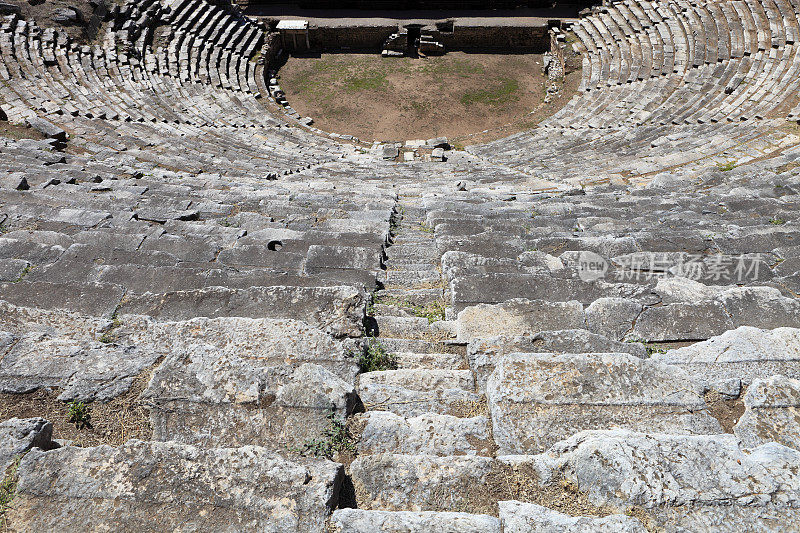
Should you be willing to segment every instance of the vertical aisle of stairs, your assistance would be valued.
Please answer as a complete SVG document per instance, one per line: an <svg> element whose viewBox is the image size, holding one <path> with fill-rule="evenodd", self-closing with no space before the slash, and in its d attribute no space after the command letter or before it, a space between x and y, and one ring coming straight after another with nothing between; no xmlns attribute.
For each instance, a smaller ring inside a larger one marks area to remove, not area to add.
<svg viewBox="0 0 800 533"><path fill-rule="evenodd" d="M356 415L351 422L352 433L357 442L357 457L350 467L358 513L447 509L448 489L433 478L423 492L443 501L382 502L371 497L370 473L380 471L388 465L459 461L468 457L489 461L495 452L485 399L477 390L474 376L466 360L466 346L456 343L455 322L445 320L446 284L443 280L433 230L425 224L425 212L418 197L401 197L393 228L393 240L387 248L386 276L383 288L375 293L368 328L372 355L388 355L392 364L360 374L357 388L366 412Z"/></svg>

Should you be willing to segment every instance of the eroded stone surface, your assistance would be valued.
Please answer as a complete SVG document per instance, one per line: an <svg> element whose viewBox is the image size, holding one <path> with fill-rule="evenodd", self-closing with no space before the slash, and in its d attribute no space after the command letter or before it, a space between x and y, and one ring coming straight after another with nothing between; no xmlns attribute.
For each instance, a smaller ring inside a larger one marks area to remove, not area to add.
<svg viewBox="0 0 800 533"><path fill-rule="evenodd" d="M562 476L574 483L597 505L611 505L621 509L633 505L643 507L669 529L708 527L720 527L730 519L740 528L756 530L772 528L775 523L795 523L800 513L796 507L800 493L800 474L797 469L800 451L772 442L747 451L741 449L738 438L732 435L707 435L699 436L638 433L624 430L582 432L554 446L546 453L532 459L544 480L555 475Z"/></svg>
<svg viewBox="0 0 800 533"><path fill-rule="evenodd" d="M756 447L773 441L800 450L800 380L777 376L766 378L757 378L751 383L744 398L745 411L734 428L734 432L746 447Z"/></svg>
<svg viewBox="0 0 800 533"><path fill-rule="evenodd" d="M376 532L415 533L501 533L500 520L492 516L452 512L373 511L354 509L341 509L334 512L331 518L332 532L337 533L372 533Z"/></svg>
<svg viewBox="0 0 800 533"><path fill-rule="evenodd" d="M613 515L602 517L572 516L558 512L536 504L513 501L501 501L499 505L500 520L503 533L547 533L555 531L566 533L603 533L609 531L624 533L643 533L647 531L640 521L635 518L623 515Z"/></svg>
<svg viewBox="0 0 800 533"><path fill-rule="evenodd" d="M576 301L564 302L549 302L541 300L531 300L515 299L494 305L482 304L466 308L459 313L457 325L458 339L464 343L474 338L497 336L501 334L512 335L533 334L541 331L563 329L579 329L585 327L585 321L582 304Z"/></svg>
<svg viewBox="0 0 800 533"><path fill-rule="evenodd" d="M680 369L640 359L626 354L513 354L501 360L487 381L486 392L492 419L494 435L500 454L533 454L543 452L554 443L582 430L622 427L632 430L689 434L722 432L719 422L708 414L703 397L704 387Z"/></svg>
<svg viewBox="0 0 800 533"><path fill-rule="evenodd" d="M506 355L514 352L529 353L627 353L640 358L647 358L647 350L642 344L630 342L618 342L585 330L561 330L557 331L546 331L531 335L507 336L503 335L484 339L474 339L468 344L467 357L471 368L475 374L479 391L484 391L486 381L493 370L497 361Z"/></svg>
<svg viewBox="0 0 800 533"><path fill-rule="evenodd" d="M357 441L358 451L361 455L384 453L427 454L443 456L460 455L475 455L490 456L494 447L491 437L488 417L459 418L449 415L427 414L410 418L404 418L390 412L382 411L372 411L355 417L353 424L353 431Z"/></svg>
<svg viewBox="0 0 800 533"><path fill-rule="evenodd" d="M666 364L680 366L691 374L708 381L734 378L749 383L756 378L763 378L778 374L796 379L800 379L800 329L792 328L777 328L773 330L766 330L748 326L742 326L699 343L671 350L663 354L654 354L653 359Z"/></svg>
<svg viewBox="0 0 800 533"><path fill-rule="evenodd" d="M12 418L0 423L0 473L5 473L7 467L22 454L35 447L48 448L55 446L52 440L53 424L41 418L34 418L24 419Z"/></svg>
<svg viewBox="0 0 800 533"><path fill-rule="evenodd" d="M88 448L66 447L47 452L31 450L20 464L18 494L9 520L13 530L101 530L108 529L134 531L195 530L253 530L275 532L318 532L324 530L324 521L336 499L341 481L341 465L320 459L292 462L263 448L252 446L237 448L200 448L174 443L145 442L133 440L118 448L103 446Z"/></svg>

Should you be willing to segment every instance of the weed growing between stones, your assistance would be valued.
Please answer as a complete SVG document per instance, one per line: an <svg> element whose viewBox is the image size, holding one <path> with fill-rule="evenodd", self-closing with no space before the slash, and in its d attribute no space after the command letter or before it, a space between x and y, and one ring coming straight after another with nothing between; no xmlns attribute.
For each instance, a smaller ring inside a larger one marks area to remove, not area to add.
<svg viewBox="0 0 800 533"><path fill-rule="evenodd" d="M77 429L82 429L90 425L91 416L88 407L84 402L72 400L68 405L68 421L75 424Z"/></svg>
<svg viewBox="0 0 800 533"><path fill-rule="evenodd" d="M773 217L773 218L769 220L769 223L773 225L782 225L786 223L786 220L777 217Z"/></svg>
<svg viewBox="0 0 800 533"><path fill-rule="evenodd" d="M717 167L719 171L725 172L733 170L737 166L735 161L730 161L726 163L721 163L717 164Z"/></svg>
<svg viewBox="0 0 800 533"><path fill-rule="evenodd" d="M373 337L369 340L366 348L359 359L359 366L362 373L387 370L396 370L398 367L396 356L390 353L382 346L378 340Z"/></svg>
<svg viewBox="0 0 800 533"><path fill-rule="evenodd" d="M424 306L415 306L413 309L413 314L418 317L428 319L429 324L446 319L445 318L445 312L446 306L444 301L439 300L437 301L428 303Z"/></svg>
<svg viewBox="0 0 800 533"><path fill-rule="evenodd" d="M18 480L18 470L22 455L18 455L6 471L5 475L0 483L0 529L5 530L7 526L7 518L6 513L11 508L11 504L16 495Z"/></svg>
<svg viewBox="0 0 800 533"><path fill-rule="evenodd" d="M333 408L328 415L329 425L322 438L315 440L307 440L298 451L302 455L306 456L311 455L317 457L323 457L333 460L337 455L344 454L354 456L356 452L356 447L355 440L348 430L344 422L338 419Z"/></svg>
<svg viewBox="0 0 800 533"><path fill-rule="evenodd" d="M13 283L17 283L22 281L24 278L34 267L33 265L27 265L22 271L17 279L13 281Z"/></svg>

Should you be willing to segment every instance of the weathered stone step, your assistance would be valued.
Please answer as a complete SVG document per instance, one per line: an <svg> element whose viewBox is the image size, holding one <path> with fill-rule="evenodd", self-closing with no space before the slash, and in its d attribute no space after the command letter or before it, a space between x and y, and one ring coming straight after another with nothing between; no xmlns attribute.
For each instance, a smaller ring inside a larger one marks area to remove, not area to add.
<svg viewBox="0 0 800 533"><path fill-rule="evenodd" d="M489 419L484 416L465 418L430 413L410 418L405 418L386 411L372 411L357 415L352 420L351 429L356 440L359 455L386 453L415 454L423 454L443 456L456 455L472 455L491 456L495 446L491 436Z"/></svg>
<svg viewBox="0 0 800 533"><path fill-rule="evenodd" d="M412 369L420 369L424 368L433 369L442 369L463 370L468 369L467 362L463 355L459 354L439 353L424 353L402 352L395 352L399 368Z"/></svg>
<svg viewBox="0 0 800 533"><path fill-rule="evenodd" d="M366 410L387 411L406 417L411 417L429 413L448 414L460 417L470 417L485 414L484 398L474 393L474 382L471 372L467 370L401 369L403 370L371 372L360 375L357 388L359 396Z"/></svg>
<svg viewBox="0 0 800 533"><path fill-rule="evenodd" d="M486 384L486 394L492 418L495 439L501 454L527 454L543 452L556 442L583 430L621 427L637 431L684 434L711 434L724 432L721 425L710 413L704 399L705 387L678 368L640 359L628 354L564 354L514 354L501 358Z"/></svg>
<svg viewBox="0 0 800 533"><path fill-rule="evenodd" d="M389 264L400 261L406 263L411 262L424 263L422 262L436 263L440 262L441 256L436 247L433 241L429 244L394 244L386 250Z"/></svg>
<svg viewBox="0 0 800 533"><path fill-rule="evenodd" d="M428 318L418 317L375 316L377 324L379 335L385 335L391 337L398 337L414 339L436 340L455 339L455 323L442 320L437 320L431 323Z"/></svg>
<svg viewBox="0 0 800 533"><path fill-rule="evenodd" d="M546 508L536 504L513 501L499 501L499 518L484 514L473 514L460 512L410 511L385 511L354 509L341 509L334 511L330 521L333 533L373 533L379 531L410 533L528 533L564 532L603 533L610 531L621 533L646 533L646 529L637 518L618 514L603 517L585 516L573 516Z"/></svg>
<svg viewBox="0 0 800 533"><path fill-rule="evenodd" d="M402 287L411 289L422 288L442 288L444 285L444 281L440 272L435 269L430 268L427 270L399 270L393 269L387 270L384 283L388 286L395 287Z"/></svg>
<svg viewBox="0 0 800 533"><path fill-rule="evenodd" d="M465 355L467 345L449 341L434 341L415 339L385 337L381 337L379 341L386 350L393 353L400 352L412 352L422 354L441 353Z"/></svg>
<svg viewBox="0 0 800 533"><path fill-rule="evenodd" d="M147 294L126 299L118 312L123 313L147 315L163 321L184 320L199 316L210 318L232 316L258 318L295 318L321 328L335 336L361 336L363 328L362 323L366 305L364 292L354 287L294 287L274 286L232 290L220 287L188 291L177 291L161 294Z"/></svg>
<svg viewBox="0 0 800 533"><path fill-rule="evenodd" d="M6 517L9 524L24 525L23 529L43 531L68 530L165 531L186 528L206 531L255 528L260 531L317 533L324 530L326 520L337 498L342 476L342 466L323 459L302 459L294 462L261 447L247 446L240 448L200 448L188 445L132 440L117 448L106 446L83 448L69 446L46 452L34 449L25 456L19 466L19 481L13 508ZM213 482L225 479L230 485Z"/></svg>
<svg viewBox="0 0 800 533"><path fill-rule="evenodd" d="M442 289L414 289L410 290L398 289L388 289L377 291L374 299L375 303L392 304L404 307L424 306L430 304L442 302L443 298L443 293Z"/></svg>

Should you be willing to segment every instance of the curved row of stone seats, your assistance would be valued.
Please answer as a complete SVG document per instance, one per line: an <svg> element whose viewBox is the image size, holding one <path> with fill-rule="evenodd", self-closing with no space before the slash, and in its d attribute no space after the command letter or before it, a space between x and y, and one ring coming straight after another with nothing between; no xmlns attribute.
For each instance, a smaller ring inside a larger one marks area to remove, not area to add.
<svg viewBox="0 0 800 533"><path fill-rule="evenodd" d="M108 26L105 46L79 47L70 44L66 34L49 31L42 32L33 24L9 16L0 33L0 48L8 84L0 86L0 104L10 121L21 122L40 113L59 123L72 132L76 143L82 143L92 152L94 146L133 151L142 146L160 145L164 153L150 153L165 166L190 170L199 167L198 163L213 160L219 170L229 169L233 176L259 173L266 175L306 168L330 159L340 148L331 146L322 139L298 129L283 128L252 95L217 89L202 83L182 83L178 78L147 71L136 55L117 54L113 27ZM51 56L39 50L52 50Z"/></svg>
<svg viewBox="0 0 800 533"><path fill-rule="evenodd" d="M3 276L2 299L32 306L42 297L41 304L107 316L125 302L143 313L178 316L198 305L197 299L241 294L243 308L231 302L219 309L209 302L205 308L211 317L238 312L242 316L270 312L255 305L269 286L298 287L307 292L317 287L353 286L367 292L374 289L394 203L392 196L373 189L355 191L348 200L304 186L263 190L245 183L231 188L229 179L206 174L195 178L147 168L134 159L124 168L49 150L48 142L6 141L0 149L4 157L0 166L12 176L0 185L3 201L2 259L9 262ZM165 310L163 295L168 292L172 300Z"/></svg>
<svg viewBox="0 0 800 533"><path fill-rule="evenodd" d="M781 11L775 3L751 1L747 3L728 3L697 6L683 2L643 3L628 1L606 6L575 24L572 29L579 40L577 48L586 54L581 88L586 91L600 90L601 95L587 95L572 101L551 123L555 127L586 123L586 117L595 117L589 123L611 127L631 120L639 124L651 121L698 122L745 119L764 116L796 94L800 59L794 46L797 18L794 9ZM625 23L640 12L636 26ZM654 83L647 83L650 77L666 78ZM614 88L619 84L626 85L621 91Z"/></svg>

